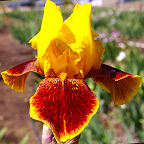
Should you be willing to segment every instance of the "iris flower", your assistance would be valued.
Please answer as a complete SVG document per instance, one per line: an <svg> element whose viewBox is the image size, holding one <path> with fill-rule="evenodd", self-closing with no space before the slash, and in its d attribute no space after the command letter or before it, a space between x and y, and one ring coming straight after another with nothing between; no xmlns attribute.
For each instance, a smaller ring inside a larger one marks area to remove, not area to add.
<svg viewBox="0 0 144 144"><path fill-rule="evenodd" d="M64 142L80 134L87 125L93 115L97 112L99 105L99 100L86 84L85 79L91 78L104 89L111 94L115 105L121 105L130 101L136 94L141 85L142 80L140 76L127 73L101 63L101 57L105 51L100 41L94 39L99 35L96 33L91 31L91 4L87 3L82 5L76 3L73 13L64 22L63 20L60 8L54 2L47 0L45 7L41 28L39 33L33 37L30 41L32 48L37 49L37 54L36 59L20 64L6 71L2 72L2 76L6 84L11 88L19 92L24 92L24 84L29 72L35 72L45 77L40 82L35 94L30 99L30 116L34 119L42 122L51 128L56 139L60 142Z"/></svg>

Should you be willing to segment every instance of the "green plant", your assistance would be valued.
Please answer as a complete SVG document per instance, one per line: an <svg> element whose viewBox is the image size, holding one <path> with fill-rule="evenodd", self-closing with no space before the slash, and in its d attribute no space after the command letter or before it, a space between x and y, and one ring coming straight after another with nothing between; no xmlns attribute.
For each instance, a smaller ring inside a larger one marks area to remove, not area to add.
<svg viewBox="0 0 144 144"><path fill-rule="evenodd" d="M7 128L5 127L1 129L0 132L0 141L1 141L7 130Z"/></svg>
<svg viewBox="0 0 144 144"><path fill-rule="evenodd" d="M39 25L38 27L38 23L35 23L31 21L32 22L24 23L23 23L18 26L10 26L10 30L14 37L17 39L22 43L24 43L28 44L29 40L39 31L40 27Z"/></svg>
<svg viewBox="0 0 144 144"><path fill-rule="evenodd" d="M93 117L89 124L83 132L80 139L80 144L111 144L111 142L113 138L111 134L108 130L107 131L102 123L100 123L99 118L100 115L97 112L97 115Z"/></svg>
<svg viewBox="0 0 144 144"><path fill-rule="evenodd" d="M1 14L0 15L0 30L2 28L3 24L3 18Z"/></svg>
<svg viewBox="0 0 144 144"><path fill-rule="evenodd" d="M30 134L26 134L22 140L21 140L20 144L27 144L28 143L29 135Z"/></svg>

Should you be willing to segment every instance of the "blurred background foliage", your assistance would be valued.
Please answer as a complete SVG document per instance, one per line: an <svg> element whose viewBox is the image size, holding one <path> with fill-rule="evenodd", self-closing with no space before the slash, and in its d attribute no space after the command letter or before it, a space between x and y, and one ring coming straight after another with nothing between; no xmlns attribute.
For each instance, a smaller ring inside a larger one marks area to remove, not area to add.
<svg viewBox="0 0 144 144"><path fill-rule="evenodd" d="M112 9L106 8L93 8L92 13L92 20L91 24L93 30L102 35L100 39L106 49L105 53L103 57L103 62L111 65L122 70L133 74L144 75L144 49L139 47L139 48L135 45L129 44L129 41L138 42L136 41L143 40L144 43L144 32L143 28L144 24L144 11L139 12L137 11L120 11ZM111 98L110 94L106 92L97 85L90 79L87 80L89 86L94 92L100 100L100 106L99 110L96 114L92 119L89 124L83 132L80 139L80 144L96 144L129 143L137 141L140 142L144 142L144 86L143 84L137 95L130 103L120 106L114 106ZM9 28L14 37L22 43L28 44L28 42L38 31L39 33L43 12L41 11L37 11L33 10L24 12L16 10L17 11L7 12L0 16L0 29L3 24L3 17L6 17L10 19L11 23L9 26ZM66 19L69 16L72 10L68 9L65 6L63 9L63 15ZM0 143L10 143L2 141L2 138L7 129L5 128L0 131ZM27 143L28 139L28 135L26 135L23 140L22 139L23 144Z"/></svg>
<svg viewBox="0 0 144 144"><path fill-rule="evenodd" d="M5 127L1 129L0 132L0 144L9 144L12 143L8 140L3 141L3 138L6 133L7 129L6 127ZM20 144L27 144L28 143L29 135L30 134L26 134L20 142Z"/></svg>

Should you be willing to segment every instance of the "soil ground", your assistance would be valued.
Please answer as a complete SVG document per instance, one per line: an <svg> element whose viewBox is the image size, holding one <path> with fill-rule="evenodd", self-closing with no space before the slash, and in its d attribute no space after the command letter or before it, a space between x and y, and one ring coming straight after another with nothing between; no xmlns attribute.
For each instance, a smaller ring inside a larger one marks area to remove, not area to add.
<svg viewBox="0 0 144 144"><path fill-rule="evenodd" d="M12 90L6 85L4 83L0 75L0 129L4 127L7 127L7 131L4 138L6 141L10 141L10 144L16 144L20 143L21 139L27 134L29 134L29 139L28 144L39 144L39 140L38 142L36 135L34 133L32 126L32 120L30 119L29 112L29 98L33 95L34 91L34 84L35 80L34 79L36 78L34 74L30 74L26 82L25 92L23 94L21 93L16 92ZM14 39L10 33L7 27L8 26L3 26L3 27L0 31L0 72L1 72L10 68L16 65L31 59L33 59L33 49L29 46L20 44L20 42ZM40 130L41 132L42 124L39 122L34 122L35 128L39 131L39 135L41 135Z"/></svg>

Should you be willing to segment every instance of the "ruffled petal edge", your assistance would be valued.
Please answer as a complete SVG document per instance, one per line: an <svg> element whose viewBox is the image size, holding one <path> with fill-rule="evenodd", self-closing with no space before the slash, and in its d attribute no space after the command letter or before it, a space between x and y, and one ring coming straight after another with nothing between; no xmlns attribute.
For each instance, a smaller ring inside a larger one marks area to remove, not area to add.
<svg viewBox="0 0 144 144"><path fill-rule="evenodd" d="M102 63L100 70L98 70L92 69L88 75L88 77L92 77L94 81L98 84L108 92L111 94L115 105L121 105L126 103L132 100L132 98L136 95L138 91L141 86L142 82L142 80L141 76L135 75L130 74L119 70L110 66L103 64Z"/></svg>
<svg viewBox="0 0 144 144"><path fill-rule="evenodd" d="M91 118L97 111L99 106L99 102L95 95L94 94L88 87L84 80L80 79L68 79L63 82L60 78L45 78L45 79L41 81L37 90L35 94L31 97L30 102L30 115L33 119L41 121L47 125L50 126L57 140L61 142L65 142L66 140L71 139L76 136L80 134L86 126Z"/></svg>
<svg viewBox="0 0 144 144"><path fill-rule="evenodd" d="M44 76L44 75L40 67L37 62L37 60L31 60L29 61L28 61L24 63L18 65L8 70L2 72L1 74L5 84L6 84L12 89L19 92L24 92L24 87L25 81L30 71L31 72L35 72L43 76Z"/></svg>

